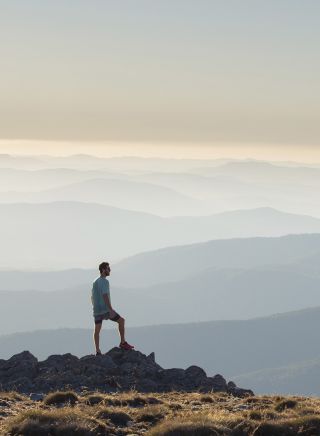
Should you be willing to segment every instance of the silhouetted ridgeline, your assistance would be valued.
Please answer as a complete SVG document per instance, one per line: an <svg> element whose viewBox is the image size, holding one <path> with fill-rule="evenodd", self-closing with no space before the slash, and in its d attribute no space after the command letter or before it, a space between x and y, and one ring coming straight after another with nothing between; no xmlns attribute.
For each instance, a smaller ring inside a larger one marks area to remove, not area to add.
<svg viewBox="0 0 320 436"><path fill-rule="evenodd" d="M236 396L253 395L252 391L239 388L232 382L227 383L225 379L219 374L209 378L202 368L195 366L191 366L185 370L176 368L164 369L156 363L154 352L147 356L136 350L125 351L118 348L114 348L107 353L101 356L90 355L79 358L71 354L59 355L53 355L41 363L28 351L13 356L8 360L0 360L0 386L2 390L12 390L25 393L38 392L48 392L56 390L72 389L80 391L85 390L98 390L104 392L128 391L133 389L143 392L161 392L176 391L227 392Z"/></svg>

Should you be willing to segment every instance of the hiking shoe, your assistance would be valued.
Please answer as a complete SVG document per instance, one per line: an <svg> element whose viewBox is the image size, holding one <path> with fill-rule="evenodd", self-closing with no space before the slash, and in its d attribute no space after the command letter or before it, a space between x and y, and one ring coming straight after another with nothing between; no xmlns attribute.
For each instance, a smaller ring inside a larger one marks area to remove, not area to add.
<svg viewBox="0 0 320 436"><path fill-rule="evenodd" d="M101 356L103 354L100 352L96 352L95 356L96 355L97 356Z"/></svg>
<svg viewBox="0 0 320 436"><path fill-rule="evenodd" d="M119 347L122 349L126 350L130 350L134 348L135 347L131 345L126 342L122 343L120 343Z"/></svg>

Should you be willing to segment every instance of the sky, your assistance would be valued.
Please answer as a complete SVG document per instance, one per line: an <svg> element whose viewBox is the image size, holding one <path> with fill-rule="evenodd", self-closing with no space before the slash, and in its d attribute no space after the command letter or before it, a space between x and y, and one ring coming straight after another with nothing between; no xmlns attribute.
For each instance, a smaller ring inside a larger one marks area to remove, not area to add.
<svg viewBox="0 0 320 436"><path fill-rule="evenodd" d="M275 153L287 157L289 148L294 155L305 153L306 159L318 153L320 133L320 94L319 75L320 3L316 0L197 0L121 0L57 0L53 2L48 0L2 0L0 20L0 57L1 61L0 102L0 140L0 150L18 150L13 139L23 140L26 152L40 146L43 152L56 152L64 144L78 144L77 151L90 147L101 152L103 144L121 144L134 150L170 150L163 145L182 146L189 151L191 143L201 152L211 146L220 154L229 153L233 146L234 153L250 148L253 154Z"/></svg>

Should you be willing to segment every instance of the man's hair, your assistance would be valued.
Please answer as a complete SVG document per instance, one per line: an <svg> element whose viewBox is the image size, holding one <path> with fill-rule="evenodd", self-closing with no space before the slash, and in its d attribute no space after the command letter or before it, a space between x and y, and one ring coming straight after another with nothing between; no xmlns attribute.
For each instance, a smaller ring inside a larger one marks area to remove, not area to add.
<svg viewBox="0 0 320 436"><path fill-rule="evenodd" d="M107 262L103 262L99 265L99 269L100 273L109 266L109 263Z"/></svg>

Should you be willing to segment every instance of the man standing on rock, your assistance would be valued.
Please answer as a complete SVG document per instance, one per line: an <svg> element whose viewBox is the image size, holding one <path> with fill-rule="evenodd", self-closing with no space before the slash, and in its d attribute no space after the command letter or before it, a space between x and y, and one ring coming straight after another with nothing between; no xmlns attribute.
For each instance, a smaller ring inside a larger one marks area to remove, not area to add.
<svg viewBox="0 0 320 436"><path fill-rule="evenodd" d="M130 350L135 347L125 342L125 319L116 312L113 309L111 305L109 282L106 277L110 275L111 269L108 262L104 262L99 265L100 276L93 283L91 300L93 307L93 312L95 324L95 328L93 337L96 350L96 355L101 355L101 352L99 344L100 340L100 333L102 325L102 321L110 319L110 320L118 323L119 332L121 341L119 347L125 350Z"/></svg>

